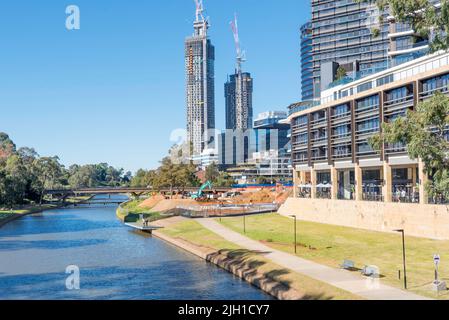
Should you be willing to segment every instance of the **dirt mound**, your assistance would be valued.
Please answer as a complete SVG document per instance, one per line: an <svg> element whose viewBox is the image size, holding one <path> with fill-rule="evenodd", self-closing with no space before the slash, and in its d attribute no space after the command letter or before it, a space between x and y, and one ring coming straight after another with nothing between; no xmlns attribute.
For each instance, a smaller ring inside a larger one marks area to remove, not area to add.
<svg viewBox="0 0 449 320"><path fill-rule="evenodd" d="M165 198L165 197L161 195L155 195L142 202L139 206L141 208L148 208L150 209L157 205L160 202L166 199Z"/></svg>
<svg viewBox="0 0 449 320"><path fill-rule="evenodd" d="M284 203L290 195L291 191L289 190L282 190L274 191L270 189L259 189L261 190L248 191L244 192L239 196L230 201L235 204L266 203L272 203L275 201L278 203Z"/></svg>
<svg viewBox="0 0 449 320"><path fill-rule="evenodd" d="M187 199L173 199L167 200L163 199L165 200L159 201L153 208L152 206L152 211L157 212L163 213L164 212L175 209L178 206L195 206L199 204L195 200Z"/></svg>
<svg viewBox="0 0 449 320"><path fill-rule="evenodd" d="M269 203L274 201L275 199L275 193L270 191L271 190L263 189L262 190L254 191L248 191L243 193L239 196L235 198L232 202L236 204L240 204L261 203Z"/></svg>

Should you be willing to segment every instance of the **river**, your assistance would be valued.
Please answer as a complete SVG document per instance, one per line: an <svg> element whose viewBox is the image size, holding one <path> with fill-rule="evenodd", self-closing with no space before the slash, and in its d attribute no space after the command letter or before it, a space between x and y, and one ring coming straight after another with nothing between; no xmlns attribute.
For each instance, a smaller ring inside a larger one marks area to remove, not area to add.
<svg viewBox="0 0 449 320"><path fill-rule="evenodd" d="M234 276L190 254L151 236L144 236L125 227L115 216L116 205L95 205L49 211L28 216L11 222L0 229L0 299L27 299L40 300L77 299L110 300L122 299L129 300L169 300L173 299L188 300L238 300L242 299L257 300L272 299L268 295ZM80 289L68 290L65 280L73 275L65 273L68 266L77 266L80 272ZM120 199L118 195L113 199Z"/></svg>

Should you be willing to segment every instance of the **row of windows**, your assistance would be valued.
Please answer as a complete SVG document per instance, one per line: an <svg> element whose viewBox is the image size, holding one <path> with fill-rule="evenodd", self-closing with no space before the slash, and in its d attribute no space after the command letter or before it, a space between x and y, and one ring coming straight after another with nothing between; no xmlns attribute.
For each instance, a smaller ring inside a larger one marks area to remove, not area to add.
<svg viewBox="0 0 449 320"><path fill-rule="evenodd" d="M379 130L380 126L380 120L379 118L375 118L373 119L372 119L365 121L362 122L357 125L357 131L363 133L370 132L374 132Z"/></svg>
<svg viewBox="0 0 449 320"><path fill-rule="evenodd" d="M423 92L426 92L434 90L443 88L447 88L449 83L449 74L445 75L444 75L432 78L425 80L422 82L423 88Z"/></svg>
<svg viewBox="0 0 449 320"><path fill-rule="evenodd" d="M369 10L354 14L345 14L340 17L332 17L329 19L318 22L314 22L313 25L313 29L317 28L324 27L331 25L333 25L345 23L360 20L364 20L368 19L373 18L377 21L379 19L375 16L376 14L375 10L367 11Z"/></svg>
<svg viewBox="0 0 449 320"><path fill-rule="evenodd" d="M342 104L344 105L340 105L333 108L333 115L339 117L337 116L346 115L350 110L350 108L348 104Z"/></svg>
<svg viewBox="0 0 449 320"><path fill-rule="evenodd" d="M362 2L360 5L353 0L345 0L331 1L323 4L319 4L317 3L321 0L313 0L312 3L312 10L313 12L320 11L331 8L337 8L345 6L349 6L364 7Z"/></svg>
<svg viewBox="0 0 449 320"><path fill-rule="evenodd" d="M412 88L406 87L401 87L389 91L386 95L386 101L396 101L402 98L405 98L413 94Z"/></svg>
<svg viewBox="0 0 449 320"><path fill-rule="evenodd" d="M339 126L338 126L333 129L334 131L334 135L339 136L343 136L348 134L349 132L350 134L350 125L341 125Z"/></svg>
<svg viewBox="0 0 449 320"><path fill-rule="evenodd" d="M357 101L357 105L356 109L359 110L369 108L373 106L378 106L379 104L379 95L376 94L376 95L371 96L361 99Z"/></svg>

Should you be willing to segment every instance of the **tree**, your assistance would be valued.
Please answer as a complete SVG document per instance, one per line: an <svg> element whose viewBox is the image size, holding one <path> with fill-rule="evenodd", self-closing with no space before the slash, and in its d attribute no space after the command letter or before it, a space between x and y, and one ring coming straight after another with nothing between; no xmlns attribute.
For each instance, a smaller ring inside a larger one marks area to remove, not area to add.
<svg viewBox="0 0 449 320"><path fill-rule="evenodd" d="M218 167L216 163L212 163L206 168L205 173L205 177L207 181L215 182L219 176L220 173L219 172Z"/></svg>
<svg viewBox="0 0 449 320"><path fill-rule="evenodd" d="M130 185L132 187L149 187L153 186L156 174L154 170L144 171L146 170L141 169L136 172L136 174L131 178Z"/></svg>
<svg viewBox="0 0 449 320"><path fill-rule="evenodd" d="M71 173L68 181L71 188L75 189L84 188L89 188L96 187L100 186L100 182L98 180L98 173L97 169L99 169L94 165L85 165L83 166L70 167L74 170Z"/></svg>
<svg viewBox="0 0 449 320"><path fill-rule="evenodd" d="M16 146L14 143L6 133L0 132L0 158L6 158L16 152Z"/></svg>
<svg viewBox="0 0 449 320"><path fill-rule="evenodd" d="M33 183L33 189L39 192L40 196L39 203L42 204L44 194L45 190L58 188L62 186L62 180L64 176L64 168L59 162L59 158L55 156L53 157L43 157L35 160L33 168L36 179Z"/></svg>
<svg viewBox="0 0 449 320"><path fill-rule="evenodd" d="M347 72L345 68L341 66L339 66L336 73L336 79L337 81L342 79L346 77L347 76Z"/></svg>
<svg viewBox="0 0 449 320"><path fill-rule="evenodd" d="M437 8L432 4L431 0L356 0L362 2L376 3L381 11L389 9L397 22L410 24L413 29L423 38L430 38L430 52L435 52L441 50L445 50L449 49L449 0L441 0L439 8Z"/></svg>
<svg viewBox="0 0 449 320"><path fill-rule="evenodd" d="M27 186L27 178L26 171L23 164L22 159L17 155L13 155L6 160L2 162L2 168L0 176L0 187L1 203L6 204L7 206L12 208L13 204L23 203L25 198Z"/></svg>
<svg viewBox="0 0 449 320"><path fill-rule="evenodd" d="M224 172L220 172L215 182L215 185L219 187L233 187L231 186L235 184L235 181L228 173Z"/></svg>
<svg viewBox="0 0 449 320"><path fill-rule="evenodd" d="M435 199L442 198L449 199L449 133L447 129L449 126L449 98L440 92L438 92L430 99L417 105L416 111L409 111L405 117L401 117L390 123L383 124L383 132L371 138L369 142L373 149L380 150L383 144L388 143L402 143L407 146L409 156L413 159L421 159L425 165L427 174L432 176L432 180L427 183L426 188L430 196Z"/></svg>

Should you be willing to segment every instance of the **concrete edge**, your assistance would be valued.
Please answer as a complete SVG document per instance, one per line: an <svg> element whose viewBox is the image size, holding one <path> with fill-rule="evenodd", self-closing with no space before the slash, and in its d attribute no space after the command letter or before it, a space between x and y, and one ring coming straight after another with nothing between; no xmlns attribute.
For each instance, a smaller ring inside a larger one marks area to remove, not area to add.
<svg viewBox="0 0 449 320"><path fill-rule="evenodd" d="M299 300L303 298L304 294L278 281L276 281L253 269L247 267L245 268L240 268L236 265L239 260L230 258L228 256L212 250L206 253L193 244L189 244L156 231L152 234L158 238L171 244L192 254L229 272L263 291L268 294L279 300Z"/></svg>

